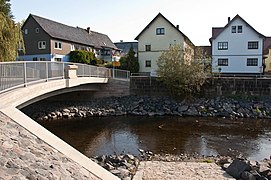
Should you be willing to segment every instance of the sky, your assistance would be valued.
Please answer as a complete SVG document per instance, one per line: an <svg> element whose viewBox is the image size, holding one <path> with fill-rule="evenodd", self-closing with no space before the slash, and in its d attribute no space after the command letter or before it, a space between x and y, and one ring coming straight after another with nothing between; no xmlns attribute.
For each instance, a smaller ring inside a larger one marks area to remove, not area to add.
<svg viewBox="0 0 271 180"><path fill-rule="evenodd" d="M196 45L210 45L209 40L212 33L212 27L224 27L227 23L228 16L232 18L238 14L260 33L266 36L271 36L271 1L269 0L182 0L93 0L10 0L12 13L15 17L15 22L20 22L28 17L30 13L36 15L62 23L71 26L85 28L90 27L90 29L108 35L113 42L118 42L122 40L125 42L135 41L135 38L160 11L169 21L175 25L179 25L181 31Z"/></svg>

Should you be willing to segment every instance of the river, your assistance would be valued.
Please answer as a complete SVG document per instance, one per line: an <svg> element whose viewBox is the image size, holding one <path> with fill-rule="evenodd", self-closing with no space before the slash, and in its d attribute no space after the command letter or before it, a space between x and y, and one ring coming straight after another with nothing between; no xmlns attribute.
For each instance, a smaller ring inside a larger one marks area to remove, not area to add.
<svg viewBox="0 0 271 180"><path fill-rule="evenodd" d="M105 155L116 153L131 153L139 156L139 149L149 150L155 153L165 154L166 153L178 155L185 153L191 154L196 153L203 155L222 155L237 156L241 154L249 159L258 160L265 158L269 158L271 154L271 120L249 119L241 119L235 120L220 118L171 117L154 117L132 116L119 116L117 117L94 117L49 121L40 121L39 123L84 154L89 157L106 154Z"/></svg>

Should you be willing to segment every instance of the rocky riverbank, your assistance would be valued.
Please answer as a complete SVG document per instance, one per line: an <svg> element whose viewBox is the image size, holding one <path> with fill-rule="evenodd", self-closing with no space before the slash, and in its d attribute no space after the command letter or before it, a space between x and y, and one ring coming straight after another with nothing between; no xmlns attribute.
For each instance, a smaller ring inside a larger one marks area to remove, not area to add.
<svg viewBox="0 0 271 180"><path fill-rule="evenodd" d="M94 99L90 102L56 102L44 101L28 106L22 110L24 112L32 118L38 120L52 120L66 118L97 116L119 116L124 115L147 116L162 116L166 115L175 116L190 116L213 117L240 118L271 118L271 100L269 99L256 100L248 99L237 99L221 97L213 98L201 98L190 101L183 101L179 102L173 99L165 97L134 96L127 96L125 97L114 97L99 99Z"/></svg>
<svg viewBox="0 0 271 180"><path fill-rule="evenodd" d="M149 151L145 151L139 148L140 154L141 152L140 158L130 154L118 155L104 155L91 158L94 161L115 175L122 179L127 180L133 179L133 177L141 171L148 171L145 169L151 169L157 166L156 168L160 169L158 173L159 173L166 177L172 176L173 177L180 178L179 170L178 172L172 171L182 165L182 176L187 177L190 171L199 171L198 166L209 166L201 173L204 177L208 175L214 179L221 179L222 174L220 169L213 165L204 165L204 163L209 164L215 164L221 167L226 173L230 175L229 178L223 177L226 179L232 179L231 176L237 179L244 180L253 180L260 179L267 180L271 179L271 159L265 159L261 161L251 161L244 158L238 158L234 159L230 157L226 156L206 156L195 154L184 154L178 155L162 154L155 154ZM145 172L145 176L150 177L154 177L158 178L159 177L152 172ZM171 174L164 168L171 168ZM166 163L166 167L163 167L162 163ZM186 164L184 168L182 163ZM200 172L196 172L197 176ZM144 166L144 168L140 167L138 166ZM191 167L186 166L189 164ZM204 172L209 170L209 172ZM163 179L162 177L159 178Z"/></svg>

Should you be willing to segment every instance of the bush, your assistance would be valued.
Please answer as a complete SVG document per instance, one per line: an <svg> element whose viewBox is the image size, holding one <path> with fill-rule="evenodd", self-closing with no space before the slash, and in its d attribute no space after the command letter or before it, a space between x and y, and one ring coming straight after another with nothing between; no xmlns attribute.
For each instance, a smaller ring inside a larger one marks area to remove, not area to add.
<svg viewBox="0 0 271 180"><path fill-rule="evenodd" d="M96 58L94 53L81 50L77 50L75 51L71 51L70 54L70 61L73 62L77 63L90 64L91 62L94 63L94 60L96 62ZM96 66L97 63L95 63Z"/></svg>

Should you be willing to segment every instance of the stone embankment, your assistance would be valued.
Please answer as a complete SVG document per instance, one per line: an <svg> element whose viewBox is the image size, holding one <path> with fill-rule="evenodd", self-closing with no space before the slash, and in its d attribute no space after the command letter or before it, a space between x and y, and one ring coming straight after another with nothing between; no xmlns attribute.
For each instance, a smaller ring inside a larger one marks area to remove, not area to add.
<svg viewBox="0 0 271 180"><path fill-rule="evenodd" d="M53 179L100 179L93 175L88 171L84 168L66 156L56 150L38 138L22 127L16 123L11 119L0 112L0 179Z"/></svg>
<svg viewBox="0 0 271 180"><path fill-rule="evenodd" d="M23 109L24 112L34 119L39 120L52 120L62 118L82 117L99 116L116 116L125 115L148 116L162 116L166 115L183 116L219 117L234 118L271 118L271 100L266 99L260 100L235 99L219 97L210 99L202 98L197 99L190 102L186 101L178 102L170 98L160 97L138 96L127 96L125 97L114 97L99 99L94 99L90 102L42 102L38 104L31 105Z"/></svg>

